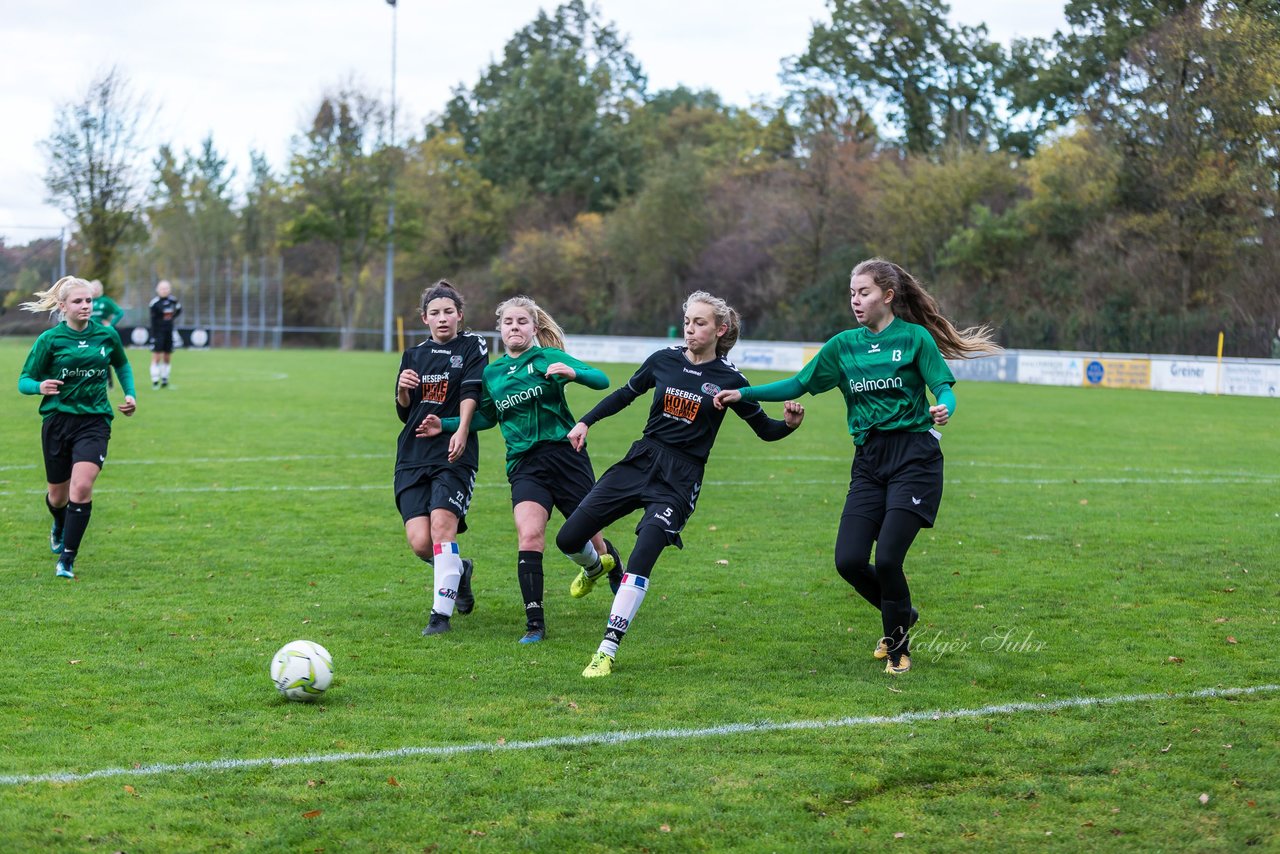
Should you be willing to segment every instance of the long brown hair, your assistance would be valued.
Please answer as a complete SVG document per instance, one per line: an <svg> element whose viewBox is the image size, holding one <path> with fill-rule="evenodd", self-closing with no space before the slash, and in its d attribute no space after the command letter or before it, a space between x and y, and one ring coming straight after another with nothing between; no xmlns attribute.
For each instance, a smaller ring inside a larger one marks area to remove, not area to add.
<svg viewBox="0 0 1280 854"><path fill-rule="evenodd" d="M501 320L506 311L513 308L526 311L534 322L536 338L539 346L565 350L564 331L549 313L544 310L531 297L519 295L503 301L496 309L499 333L501 330Z"/></svg>
<svg viewBox="0 0 1280 854"><path fill-rule="evenodd" d="M727 326L726 332L716 340L716 356L723 358L727 355L739 339L741 324L738 312L723 299L704 291L698 291L689 295L684 304L683 309L687 314L690 305L694 303L703 303L711 307L717 325L723 324Z"/></svg>
<svg viewBox="0 0 1280 854"><path fill-rule="evenodd" d="M895 263L879 258L872 258L859 263L852 272L851 279L864 275L870 276L876 285L884 291L892 289L896 296L889 304L896 316L926 328L934 339L942 356L949 358L966 358L981 354L998 354L1004 350L993 341L994 332L989 325L985 325L958 330L941 312L936 301L913 276Z"/></svg>

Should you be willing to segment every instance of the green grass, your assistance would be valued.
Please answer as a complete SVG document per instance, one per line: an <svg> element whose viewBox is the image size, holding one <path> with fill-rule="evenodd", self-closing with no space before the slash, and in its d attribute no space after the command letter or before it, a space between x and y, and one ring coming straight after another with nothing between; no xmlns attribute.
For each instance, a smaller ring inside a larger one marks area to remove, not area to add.
<svg viewBox="0 0 1280 854"><path fill-rule="evenodd" d="M1229 851L1280 846L1278 694L1186 699L1190 691L1275 684L1280 530L1280 438L1275 400L963 383L957 419L944 430L948 485L937 527L919 537L906 566L921 615L913 672L892 680L871 657L879 619L835 574L830 557L852 451L837 395L809 399L807 424L789 440L766 446L731 416L721 433L683 551L667 550L610 679L581 678L608 616L608 591L570 600L571 563L553 552L546 557L549 640L520 647L523 625L500 437L488 433L463 555L476 559L477 609L445 637L422 639L431 582L406 545L390 487L397 422L391 398L398 355L223 351L176 354L173 389L146 389L147 353L132 354L142 388L138 416L118 419L74 584L53 578L35 402L12 389L30 341L0 341L0 364L12 390L0 416L0 562L5 592L0 663L0 776L92 772L140 765L365 752L764 722L812 721L1140 694L1177 695L1167 700L892 723L344 761L0 785L0 851L332 850L843 851L900 843L914 850L1076 849ZM279 700L266 673L272 652L296 637L320 641L335 655L336 682L320 704ZM617 460L640 431L648 402L592 429L596 471ZM633 540L633 518L610 529L625 554ZM579 413L599 394L576 388ZM616 386L630 369L605 365Z"/></svg>

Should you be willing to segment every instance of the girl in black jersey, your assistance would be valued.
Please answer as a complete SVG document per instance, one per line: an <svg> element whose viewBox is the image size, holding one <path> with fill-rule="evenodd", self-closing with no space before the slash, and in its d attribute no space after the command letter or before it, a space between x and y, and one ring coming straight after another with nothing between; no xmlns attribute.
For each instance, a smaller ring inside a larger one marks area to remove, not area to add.
<svg viewBox="0 0 1280 854"><path fill-rule="evenodd" d="M483 337L460 331L463 320L463 298L448 281L442 280L422 294L420 314L432 337L403 353L396 388L396 412L404 426L399 435L395 472L395 495L410 546L418 557L433 565L435 591L431 613L423 635L436 635L450 630L450 619L455 609L466 615L475 606L471 586L472 563L461 559L456 535L466 530L465 516L472 494L478 462L478 440L468 429L479 399L487 353ZM428 415L459 418L459 430L449 436L419 437L416 431Z"/></svg>
<svg viewBox="0 0 1280 854"><path fill-rule="evenodd" d="M576 424L567 437L576 449L583 448L590 425L625 408L650 389L654 389L649 418L642 435L622 460L607 470L559 531L556 545L565 553L579 552L594 533L641 507L645 511L636 529L637 539L614 600L602 643L583 673L586 678L610 675L619 645L644 599L652 568L667 545L682 547L680 532L696 507L705 465L725 413L711 405L716 394L724 388L739 388L748 382L725 357L739 336L739 316L725 301L702 291L690 295L684 306L684 346L669 347L652 354L626 384L605 398ZM741 403L730 407L766 442L788 437L803 421L803 406L787 401L784 420L770 419L758 404Z"/></svg>
<svg viewBox="0 0 1280 854"><path fill-rule="evenodd" d="M886 672L894 676L910 671L909 632L919 616L912 602L903 564L907 552L921 528L933 526L943 491L943 460L937 428L947 424L956 409L954 378L944 359L1000 352L987 327L959 331L942 315L931 295L903 268L882 259L868 259L852 270L849 302L859 326L833 336L804 368L792 378L761 386L721 392L716 398L716 406L783 399L839 388L846 401L849 431L856 447L849 488L837 533L834 555L837 572L880 613L882 634L873 651L873 658L886 661ZM937 403L930 405L925 390L932 392Z"/></svg>
<svg viewBox="0 0 1280 854"><path fill-rule="evenodd" d="M56 577L75 579L74 564L91 516L93 488L107 457L113 415L107 391L108 373L114 368L126 396L118 411L129 417L136 411L134 379L122 342L113 327L91 322L93 295L90 282L68 275L47 291L36 293L37 300L21 304L22 309L33 311L59 310L64 320L38 337L25 362L17 385L22 394L41 395L42 444L48 489L45 503L54 519L49 538L51 551L59 556L55 570Z"/></svg>

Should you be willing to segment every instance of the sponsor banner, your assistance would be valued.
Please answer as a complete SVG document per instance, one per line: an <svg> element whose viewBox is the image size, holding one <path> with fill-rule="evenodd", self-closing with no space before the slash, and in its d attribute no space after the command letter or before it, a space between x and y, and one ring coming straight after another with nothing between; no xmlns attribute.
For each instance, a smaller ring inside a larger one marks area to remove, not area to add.
<svg viewBox="0 0 1280 854"><path fill-rule="evenodd" d="M1084 373L1085 386L1120 388L1136 388L1149 389L1151 385L1151 363L1149 359L1129 359L1098 358L1085 360Z"/></svg>
<svg viewBox="0 0 1280 854"><path fill-rule="evenodd" d="M957 381L1000 382L1018 382L1018 354L1006 354L996 356L988 356L972 359L948 359L947 363Z"/></svg>
<svg viewBox="0 0 1280 854"><path fill-rule="evenodd" d="M1252 362L1237 363L1225 361L1222 366L1221 394L1280 397L1280 363Z"/></svg>
<svg viewBox="0 0 1280 854"><path fill-rule="evenodd" d="M1218 366L1212 361L1206 360L1163 358L1151 359L1151 386L1152 390L1194 393L1213 393L1215 386Z"/></svg>
<svg viewBox="0 0 1280 854"><path fill-rule="evenodd" d="M1027 384L1070 386L1077 386L1081 384L1084 361L1080 357L1059 355L1019 353L1016 363L1016 372L1017 382Z"/></svg>
<svg viewBox="0 0 1280 854"><path fill-rule="evenodd" d="M173 340L173 349L196 349L207 348L210 343L210 336L208 330L202 328L180 327L174 329ZM149 326L141 326L125 327L116 328L125 346L150 347L152 343L151 332Z"/></svg>

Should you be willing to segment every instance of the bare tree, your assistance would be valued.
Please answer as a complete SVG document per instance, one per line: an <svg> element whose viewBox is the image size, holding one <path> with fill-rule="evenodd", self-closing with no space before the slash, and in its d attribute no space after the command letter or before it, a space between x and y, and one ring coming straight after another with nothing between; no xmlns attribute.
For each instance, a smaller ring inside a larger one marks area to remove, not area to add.
<svg viewBox="0 0 1280 854"><path fill-rule="evenodd" d="M91 82L83 98L64 104L57 112L52 133L40 144L49 159L45 179L49 202L57 206L75 221L88 255L88 264L79 271L83 277L101 279L110 291L111 274L118 247L139 228L143 181L139 165L144 163L143 122L149 120L149 109L145 100L134 96L129 90L126 78L114 67Z"/></svg>

